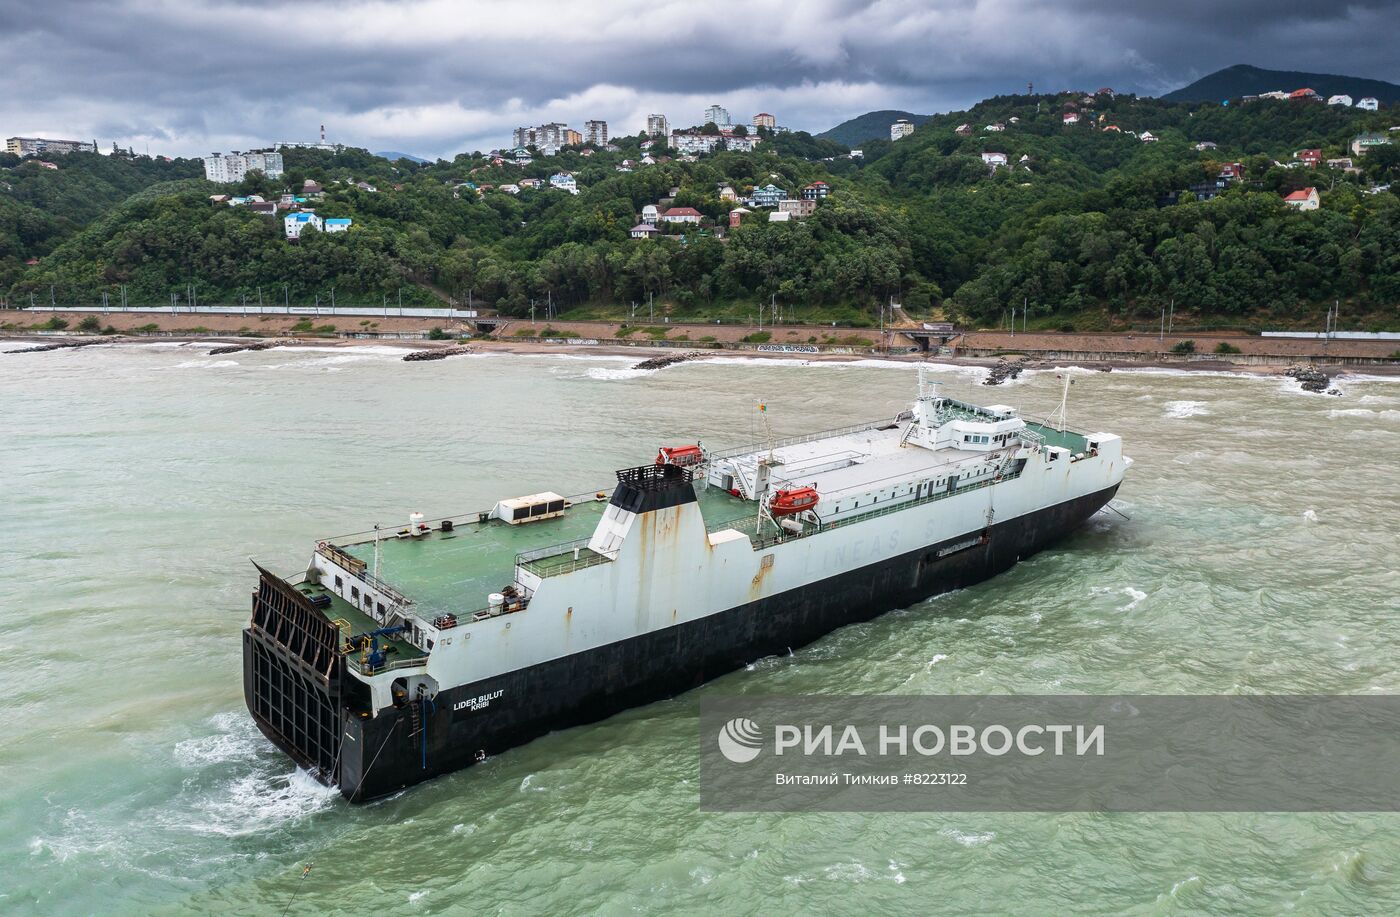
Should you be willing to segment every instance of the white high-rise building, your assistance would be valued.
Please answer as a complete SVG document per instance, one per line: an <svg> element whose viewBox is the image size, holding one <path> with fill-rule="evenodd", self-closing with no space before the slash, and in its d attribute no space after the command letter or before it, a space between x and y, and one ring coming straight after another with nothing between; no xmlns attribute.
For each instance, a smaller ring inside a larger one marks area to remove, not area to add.
<svg viewBox="0 0 1400 917"><path fill-rule="evenodd" d="M729 112L724 107L717 105L712 105L705 109L704 118L702 123L713 123L719 127L726 127L731 126L731 122Z"/></svg>
<svg viewBox="0 0 1400 917"><path fill-rule="evenodd" d="M212 182L229 183L241 181L249 171L260 171L268 178L279 178L283 172L283 161L281 153L270 151L256 151L245 153L235 151L229 154L215 153L203 160L206 178Z"/></svg>
<svg viewBox="0 0 1400 917"><path fill-rule="evenodd" d="M608 143L608 126L606 121L598 120L587 120L585 124L585 129L583 133L583 142L594 145L604 145Z"/></svg>
<svg viewBox="0 0 1400 917"><path fill-rule="evenodd" d="M651 137L664 137L669 133L668 120L664 114L655 114L648 114L646 129L647 135Z"/></svg>
<svg viewBox="0 0 1400 917"><path fill-rule="evenodd" d="M914 132L915 127L912 123L905 119L899 119L890 126L890 140L895 141L911 134Z"/></svg>

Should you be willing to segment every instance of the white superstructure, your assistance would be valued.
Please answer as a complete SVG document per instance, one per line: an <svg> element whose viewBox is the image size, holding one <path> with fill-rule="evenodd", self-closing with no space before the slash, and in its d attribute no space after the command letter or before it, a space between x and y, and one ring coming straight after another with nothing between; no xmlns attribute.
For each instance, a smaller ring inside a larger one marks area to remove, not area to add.
<svg viewBox="0 0 1400 917"><path fill-rule="evenodd" d="M459 610L448 616L418 602L412 581L383 582L347 551L369 557L363 542L324 543L313 556L307 577L384 625L407 624L406 639L424 655L401 659L381 670L359 669L353 675L371 686L374 710L389 704L394 680L429 695L728 612L862 571L916 568L980 548L991 561L993 549L1029 537L1014 520L1047 529L1076 513L1091 514L1112 496L1129 465L1118 436L1107 433L1082 435L1043 424L1028 425L1010 406L981 407L942 397L923 383L913 409L888 420L704 455L704 462L693 469L655 465L619 472L619 485L589 538L518 554L512 570L500 570L504 602L487 594L461 594ZM483 537L500 510L471 521L441 524L442 537ZM701 508L724 500L746 515L706 521ZM794 494L814 493L817 502L799 511L779 512L778 507ZM566 513L580 512L590 497L569 499ZM683 491L658 492L683 474ZM1030 535L1032 550L1054 533ZM373 565L377 572L381 546L374 544ZM431 541L409 548L431 550Z"/></svg>

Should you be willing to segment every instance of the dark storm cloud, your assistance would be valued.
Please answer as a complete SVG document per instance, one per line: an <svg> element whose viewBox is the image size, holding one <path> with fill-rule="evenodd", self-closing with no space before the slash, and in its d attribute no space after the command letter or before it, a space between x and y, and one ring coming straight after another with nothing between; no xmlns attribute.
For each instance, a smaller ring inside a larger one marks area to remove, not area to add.
<svg viewBox="0 0 1400 917"><path fill-rule="evenodd" d="M547 0L498 4L413 0L279 3L220 0L55 0L43 3L0 1L0 133L43 133L143 142L184 154L313 135L321 122L345 142L442 154L505 142L513 125L547 119L607 118L617 130L636 131L647 111L666 111L674 121L690 124L709 101L727 104L739 118L767 109L791 126L819 130L867 109L891 107L925 111L962 107L986 95L1018 91L1030 80L1043 89L1108 86L1146 93L1162 92L1229 64L1349 73L1386 79L1400 78L1392 40L1400 21L1400 0L1336 5L1248 0L1233 3L1070 0L1052 5L1021 0L926 2L903 0L818 0L798 5L770 0L616 0L594 3Z"/></svg>

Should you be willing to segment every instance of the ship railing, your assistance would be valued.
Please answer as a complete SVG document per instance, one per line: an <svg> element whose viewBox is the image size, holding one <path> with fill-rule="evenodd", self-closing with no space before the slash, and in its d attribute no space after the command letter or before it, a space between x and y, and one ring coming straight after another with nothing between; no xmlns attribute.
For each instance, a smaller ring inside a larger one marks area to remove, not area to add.
<svg viewBox="0 0 1400 917"><path fill-rule="evenodd" d="M896 502L858 514L832 520L821 520L816 524L806 523L802 532L796 533L783 530L773 531L770 523L767 532L760 525L761 516L750 516L707 526L707 532L712 533L727 530L737 530L747 534L754 550L759 550L776 544L807 537L826 531L870 520L991 486L1020 477L1022 471L1005 473L996 478L962 485L951 491L944 490L912 500Z"/></svg>
<svg viewBox="0 0 1400 917"><path fill-rule="evenodd" d="M710 463L737 456L795 445L813 441L888 427L908 418L908 411L891 417L818 432L779 439L772 442L760 442L708 454L707 459Z"/></svg>
<svg viewBox="0 0 1400 917"><path fill-rule="evenodd" d="M401 610L407 610L413 603L408 597L369 571L367 564L330 542L323 542L317 546L317 552L351 575L385 596L390 602Z"/></svg>
<svg viewBox="0 0 1400 917"><path fill-rule="evenodd" d="M362 661L358 654L353 653L346 656L347 664L362 675L376 675L384 672L421 666L427 662L428 656L423 656L388 660L377 666L373 666L366 660Z"/></svg>
<svg viewBox="0 0 1400 917"><path fill-rule="evenodd" d="M584 538L518 553L515 562L518 567L541 577L557 576L609 562L613 558L594 551L588 547L591 538Z"/></svg>

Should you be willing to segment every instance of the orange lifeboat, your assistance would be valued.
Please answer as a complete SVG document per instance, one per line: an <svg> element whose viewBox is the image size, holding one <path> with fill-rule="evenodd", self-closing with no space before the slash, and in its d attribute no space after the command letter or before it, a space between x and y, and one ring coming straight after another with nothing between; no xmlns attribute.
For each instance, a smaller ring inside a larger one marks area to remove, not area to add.
<svg viewBox="0 0 1400 917"><path fill-rule="evenodd" d="M659 466L669 464L684 467L699 465L703 462L703 451L698 444L692 444L673 447L661 447L654 463Z"/></svg>
<svg viewBox="0 0 1400 917"><path fill-rule="evenodd" d="M818 504L819 496L814 487L803 487L789 490L778 490L769 501L768 509L770 514L775 517L793 515L813 508Z"/></svg>

